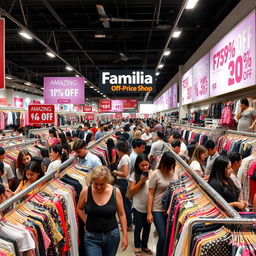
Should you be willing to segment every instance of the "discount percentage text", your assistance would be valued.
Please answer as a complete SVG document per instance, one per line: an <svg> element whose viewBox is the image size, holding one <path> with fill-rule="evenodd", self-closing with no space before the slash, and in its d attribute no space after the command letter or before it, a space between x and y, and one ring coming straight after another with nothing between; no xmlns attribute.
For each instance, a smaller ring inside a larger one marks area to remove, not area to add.
<svg viewBox="0 0 256 256"><path fill-rule="evenodd" d="M211 63L210 68L210 97L216 96L254 85L256 77L255 76L255 31L256 21L255 12L253 12L238 25L228 34L214 47L212 49L210 53L210 59Z"/></svg>
<svg viewBox="0 0 256 256"><path fill-rule="evenodd" d="M31 124L40 124L44 123L46 124L50 124L54 123L55 119L55 112L54 105L30 105L28 106L29 122Z"/></svg>

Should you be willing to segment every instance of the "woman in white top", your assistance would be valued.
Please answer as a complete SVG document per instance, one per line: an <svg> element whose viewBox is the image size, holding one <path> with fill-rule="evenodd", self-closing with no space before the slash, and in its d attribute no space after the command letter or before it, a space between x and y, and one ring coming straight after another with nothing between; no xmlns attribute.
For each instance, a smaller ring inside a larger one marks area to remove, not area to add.
<svg viewBox="0 0 256 256"><path fill-rule="evenodd" d="M125 196L127 191L128 184L128 180L130 176L131 166L131 160L129 156L129 149L127 143L123 141L119 141L116 146L117 151L120 160L116 170L112 173L117 176L117 184L121 192L123 198L125 211L127 220L127 229L128 231L132 230L132 209L130 200Z"/></svg>
<svg viewBox="0 0 256 256"><path fill-rule="evenodd" d="M208 153L207 149L204 146L200 145L198 146L197 146L195 150L189 163L191 168L195 171L201 176L206 179L209 177L205 175L205 168L203 166L207 157Z"/></svg>
<svg viewBox="0 0 256 256"><path fill-rule="evenodd" d="M133 197L133 210L135 226L134 235L134 243L135 249L134 251L136 256L142 256L142 252L148 253L146 254L151 255L154 253L148 248L148 241L150 232L150 228L151 224L147 222L147 206L148 184L148 180L152 173L149 169L149 162L147 157L144 153L137 156L134 167L134 171L131 175L130 180L129 192ZM142 240L141 237L141 231L142 233Z"/></svg>
<svg viewBox="0 0 256 256"><path fill-rule="evenodd" d="M62 146L60 145L54 145L51 149L50 157L51 161L51 162L48 167L47 172L55 171L55 170L59 168L59 167L62 163L62 154L63 156Z"/></svg>

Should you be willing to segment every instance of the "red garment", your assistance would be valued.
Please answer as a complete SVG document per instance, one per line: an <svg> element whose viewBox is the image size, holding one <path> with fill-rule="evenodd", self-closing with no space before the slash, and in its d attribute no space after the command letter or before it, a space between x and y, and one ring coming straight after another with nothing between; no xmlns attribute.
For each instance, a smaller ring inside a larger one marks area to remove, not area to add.
<svg viewBox="0 0 256 256"><path fill-rule="evenodd" d="M98 130L97 128L91 128L90 130L95 136Z"/></svg>
<svg viewBox="0 0 256 256"><path fill-rule="evenodd" d="M250 188L249 203L252 204L254 196L256 193L256 180L254 180L250 179ZM255 168L256 170L256 162L253 162L250 167L248 172L248 176L250 176L251 177L254 173Z"/></svg>

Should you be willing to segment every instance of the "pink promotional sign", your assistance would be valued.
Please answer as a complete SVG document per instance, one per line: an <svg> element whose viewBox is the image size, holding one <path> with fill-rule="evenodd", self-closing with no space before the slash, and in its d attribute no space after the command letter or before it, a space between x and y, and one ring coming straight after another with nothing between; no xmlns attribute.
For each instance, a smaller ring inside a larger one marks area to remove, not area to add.
<svg viewBox="0 0 256 256"><path fill-rule="evenodd" d="M104 112L123 112L124 108L123 107L123 101L121 100L111 100L111 110L104 110Z"/></svg>
<svg viewBox="0 0 256 256"><path fill-rule="evenodd" d="M94 114L92 113L89 113L85 114L86 121L87 120L94 120Z"/></svg>
<svg viewBox="0 0 256 256"><path fill-rule="evenodd" d="M209 71L210 67L209 58L209 53L208 53L198 61L193 67L193 80L192 78L193 84L193 102L199 101L201 100L208 99L209 97Z"/></svg>
<svg viewBox="0 0 256 256"><path fill-rule="evenodd" d="M84 78L82 77L45 77L44 80L44 103L47 104L84 104Z"/></svg>
<svg viewBox="0 0 256 256"><path fill-rule="evenodd" d="M178 85L176 82L172 87L172 101L173 105L172 108L177 108L178 104Z"/></svg>
<svg viewBox="0 0 256 256"><path fill-rule="evenodd" d="M193 73L192 68L186 72L182 77L182 105L188 104L192 102L193 100L193 83L192 81L193 77Z"/></svg>
<svg viewBox="0 0 256 256"><path fill-rule="evenodd" d="M19 97L14 97L14 106L17 107L24 107L24 102L23 98Z"/></svg>
<svg viewBox="0 0 256 256"><path fill-rule="evenodd" d="M115 118L119 119L122 118L122 113L115 113Z"/></svg>
<svg viewBox="0 0 256 256"><path fill-rule="evenodd" d="M256 49L255 34L256 29L255 22L256 24L255 11L248 16L230 32L217 44L210 50L210 97L216 96L254 85L256 82L256 78L255 74L256 70L255 61L256 56L255 53Z"/></svg>

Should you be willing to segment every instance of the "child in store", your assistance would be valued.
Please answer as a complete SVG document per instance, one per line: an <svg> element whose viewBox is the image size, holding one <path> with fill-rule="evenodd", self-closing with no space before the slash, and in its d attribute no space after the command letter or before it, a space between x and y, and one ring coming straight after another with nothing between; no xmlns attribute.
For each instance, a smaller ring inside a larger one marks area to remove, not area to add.
<svg viewBox="0 0 256 256"><path fill-rule="evenodd" d="M18 193L32 184L39 179L44 176L44 173L42 169L42 158L38 157L33 157L30 162L25 168L24 170L24 174L23 178L18 187L15 191L14 194L16 194ZM42 185L43 184L39 185L42 186Z"/></svg>

